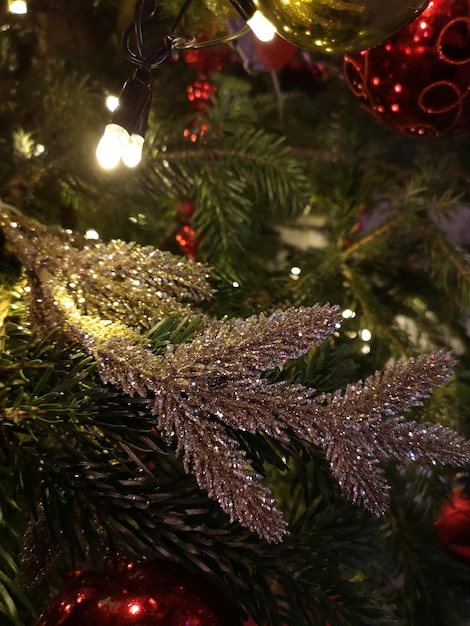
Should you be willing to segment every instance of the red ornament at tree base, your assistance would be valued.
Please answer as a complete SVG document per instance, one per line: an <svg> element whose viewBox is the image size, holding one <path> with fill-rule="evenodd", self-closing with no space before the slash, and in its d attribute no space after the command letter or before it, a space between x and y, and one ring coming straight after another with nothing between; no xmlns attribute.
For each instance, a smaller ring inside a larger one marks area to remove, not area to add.
<svg viewBox="0 0 470 626"><path fill-rule="evenodd" d="M470 0L431 0L426 9L407 27L382 44L361 53L346 55L344 59L344 72L346 80L353 93L360 98L364 107L383 123L410 137L434 138L449 134L456 135L465 134L470 131Z"/></svg>
<svg viewBox="0 0 470 626"><path fill-rule="evenodd" d="M441 542L445 547L456 556L470 562L470 496L463 493L461 489L456 489L453 493L450 500L445 503L435 524L436 533Z"/></svg>
<svg viewBox="0 0 470 626"><path fill-rule="evenodd" d="M233 607L221 595L216 589L209 589L205 583L200 583L172 563L147 564L136 562L121 562L118 566L109 568L102 573L94 571L85 571L74 575L39 619L37 626L81 626L85 625L114 626L239 626L240 622Z"/></svg>

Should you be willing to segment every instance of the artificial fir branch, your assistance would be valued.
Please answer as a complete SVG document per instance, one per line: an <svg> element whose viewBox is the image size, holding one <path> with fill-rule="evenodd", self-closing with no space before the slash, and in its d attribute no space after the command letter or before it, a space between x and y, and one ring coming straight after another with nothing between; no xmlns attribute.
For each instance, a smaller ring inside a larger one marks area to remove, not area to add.
<svg viewBox="0 0 470 626"><path fill-rule="evenodd" d="M424 457L431 463L443 465L452 462L457 465L462 463L468 454L469 445L462 440L456 440L454 431L440 426L421 424L410 421L403 421L401 414L413 406L420 406L425 398L430 395L437 379L446 380L450 374L447 367L448 355L438 354L398 363L396 367L369 377L363 383L359 382L348 387L343 395L339 394L318 397L317 401L326 400L334 427L326 437L327 448L326 455L330 461L333 472L343 489L353 501L360 502L378 514L388 507L388 488L378 461L398 459L406 463ZM351 467L357 467L357 473L351 471ZM374 498L373 502L368 501L372 494Z"/></svg>
<svg viewBox="0 0 470 626"><path fill-rule="evenodd" d="M0 539L2 548L0 552L0 616L13 626L23 626L20 607L24 607L27 611L31 612L31 605L23 587L22 572L17 556L21 552L22 546L21 517L21 509L16 499L17 488L15 471L9 463L10 458L4 447L4 441L0 447L0 461L1 465L0 474Z"/></svg>
<svg viewBox="0 0 470 626"><path fill-rule="evenodd" d="M374 327L379 329L383 334L397 353L402 357L408 356L409 352L403 337L404 332L396 327L391 320L387 319L390 314L380 302L371 288L370 281L360 274L357 268L347 264L342 264L341 269L342 274L348 281L351 287L351 292L357 300L366 318L371 321Z"/></svg>
<svg viewBox="0 0 470 626"><path fill-rule="evenodd" d="M436 282L444 287L449 296L460 305L460 310L465 311L468 305L470 294L469 286L470 282L470 271L469 254L453 241L440 229L432 223L417 220L417 227L422 236L425 259L432 259L438 250L442 262L438 264L428 261L426 265Z"/></svg>
<svg viewBox="0 0 470 626"><path fill-rule="evenodd" d="M183 472L181 465L151 426L145 400L120 396L100 385L93 371L87 370L86 377L66 376L72 363L79 367L84 355L77 346L61 347L60 334L40 342L24 329L8 324L7 360L22 359L27 381L23 381L26 405L35 391L43 412L41 417L0 426L4 447L9 456L1 466L1 485L6 486L5 476L13 473L12 485L26 499L35 519L37 503L42 503L54 538L72 558L71 569L75 559L83 559L82 552L99 552L109 545L112 554L119 549L137 557L183 559L188 569L213 576L229 595L235 594L259 624L298 626L307 614L306 624L318 623L319 615L333 624L338 609L357 624L367 624L388 612L387 599L382 593L369 595L377 585L373 562L380 557L370 535L377 531L374 519L344 502L326 508L319 498L303 516L296 516L290 536L278 546L267 545L238 525L230 525L215 504L196 488L195 481ZM48 565L38 545L28 542L22 561L40 575L40 569ZM15 372L10 371L2 396L12 400L18 387ZM45 367L51 366L51 378L44 381L40 370L34 367L41 355ZM344 572L353 578L358 567L361 571L358 581L351 585ZM60 406L66 409L61 412L61 420L54 419ZM348 605L340 610L336 596ZM353 551L345 550L350 541L355 545ZM257 440L256 449L264 453L261 442ZM261 593L264 602L257 603Z"/></svg>
<svg viewBox="0 0 470 626"><path fill-rule="evenodd" d="M365 246L371 243L376 243L381 237L389 235L391 231L395 230L405 219L405 215L401 214L390 219L359 239L344 250L343 254L345 258L352 257Z"/></svg>
<svg viewBox="0 0 470 626"><path fill-rule="evenodd" d="M253 235L270 226L273 215L278 220L283 220L301 212L309 202L309 186L303 164L295 159L279 137L271 133L251 129L239 130L236 135L226 132L219 138L215 132L208 132L203 147L197 145L182 149L174 148L170 143L163 152L154 151L153 170L147 177L149 184L163 189L165 194L176 198L189 197L194 198L196 209L191 221L196 233L202 237L199 247L199 253L207 262L216 266L233 280L242 281L247 267L247 245ZM208 116L215 114L212 108Z"/></svg>
<svg viewBox="0 0 470 626"><path fill-rule="evenodd" d="M444 624L460 624L461 603L466 603L466 590L470 582L470 572L466 561L456 559L442 547L432 524L422 524L423 515L428 519L435 519L444 499L448 497L449 482L441 477L436 481L437 468L424 468L413 464L405 468L389 464L387 468L387 476L392 487L393 497L390 512L395 526L391 536L391 549L396 556L397 566L396 577L403 582L398 588L400 622L420 626L440 626Z"/></svg>
<svg viewBox="0 0 470 626"><path fill-rule="evenodd" d="M169 345L165 355L153 355L140 331L148 329L162 316L161 302L173 302L173 313L179 306L176 298L209 296L205 268L153 250L119 242L84 244L83 240L4 212L2 226L6 238L25 267L31 286L30 313L43 328L59 327L95 357L101 379L122 389L125 393L145 398L161 432L175 439L186 468L230 516L271 542L281 540L286 528L275 503L226 427L254 432L262 431L283 443L289 442L289 432L301 441L324 448L333 472L347 496L379 514L387 507L387 486L379 465L379 460L419 458L434 462L458 465L468 459L470 447L452 431L436 426L429 427L403 422L400 414L417 405L452 374L448 356L438 354L408 362L347 389L344 395L316 396L311 389L282 382L271 384L262 373L303 354L312 346L321 344L339 325L335 309L328 306L293 309L242 319L217 321L206 318L201 332L191 341L175 347ZM102 309L105 287L114 300Z"/></svg>

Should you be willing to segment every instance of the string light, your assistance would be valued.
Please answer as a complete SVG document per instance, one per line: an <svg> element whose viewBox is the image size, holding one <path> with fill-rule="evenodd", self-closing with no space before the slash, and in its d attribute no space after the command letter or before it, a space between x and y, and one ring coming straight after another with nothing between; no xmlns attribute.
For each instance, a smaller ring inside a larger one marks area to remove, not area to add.
<svg viewBox="0 0 470 626"><path fill-rule="evenodd" d="M97 147L96 152L97 159L102 168L107 169L115 168L120 162L124 144L127 138L125 129L113 123L107 125Z"/></svg>
<svg viewBox="0 0 470 626"><path fill-rule="evenodd" d="M371 340L372 335L370 330L366 329L362 329L360 332L361 338L364 342L367 342Z"/></svg>
<svg viewBox="0 0 470 626"><path fill-rule="evenodd" d="M232 4L239 14L246 22L254 34L260 41L265 42L271 41L276 34L276 30L272 23L259 11L252 0L230 0Z"/></svg>
<svg viewBox="0 0 470 626"><path fill-rule="evenodd" d="M96 149L97 162L105 169L112 169L122 161L127 167L136 167L141 160L151 100L152 71L168 60L176 50L204 48L237 39L251 30L262 41L270 41L276 32L273 26L257 9L252 0L229 0L246 22L246 26L239 31L210 41L196 42L195 37L179 32L179 27L192 0L185 1L168 34L159 37L152 47L145 46L143 40L142 23L154 15L157 9L155 0L137 0L134 12L134 20L125 31L122 40L123 52L130 62L138 67L133 77L126 82L119 98L108 96L105 104L112 113L112 120L106 127Z"/></svg>
<svg viewBox="0 0 470 626"><path fill-rule="evenodd" d="M138 134L133 133L129 138L125 144L121 157L122 161L127 167L132 168L136 167L140 163L142 156L144 142L144 138Z"/></svg>
<svg viewBox="0 0 470 626"><path fill-rule="evenodd" d="M298 280L300 276L301 272L301 270L299 267L295 266L290 269L290 275L291 279L296 280Z"/></svg>
<svg viewBox="0 0 470 626"><path fill-rule="evenodd" d="M141 69L136 71L135 76L126 82L116 104L112 117L111 123L107 125L97 147L96 154L99 164L105 169L111 169L117 166L121 160L127 167L136 167L141 160L145 133L151 100L151 72Z"/></svg>
<svg viewBox="0 0 470 626"><path fill-rule="evenodd" d="M110 112L114 112L117 107L119 103L119 97L111 94L106 97L106 102L105 100L106 107Z"/></svg>
<svg viewBox="0 0 470 626"><path fill-rule="evenodd" d="M276 34L276 30L272 23L266 18L262 14L259 10L256 10L252 16L252 17L247 20L247 23L253 32L256 37L262 42L268 42L272 40Z"/></svg>
<svg viewBox="0 0 470 626"><path fill-rule="evenodd" d="M8 8L9 12L15 14L19 15L22 14L26 14L28 10L27 7L27 3L23 0L11 0L9 3Z"/></svg>

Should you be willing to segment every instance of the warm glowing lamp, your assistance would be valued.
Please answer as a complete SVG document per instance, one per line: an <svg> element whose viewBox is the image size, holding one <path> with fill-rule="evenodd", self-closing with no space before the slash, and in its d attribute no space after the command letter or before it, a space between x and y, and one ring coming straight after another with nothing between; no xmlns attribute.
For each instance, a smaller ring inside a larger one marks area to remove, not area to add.
<svg viewBox="0 0 470 626"><path fill-rule="evenodd" d="M250 27L256 37L262 42L267 42L272 40L276 34L276 30L272 23L257 9L250 18L246 20L247 23Z"/></svg>
<svg viewBox="0 0 470 626"><path fill-rule="evenodd" d="M26 14L27 12L27 3L23 0L11 0L9 3L8 9L10 13L17 14Z"/></svg>
<svg viewBox="0 0 470 626"><path fill-rule="evenodd" d="M121 157L122 161L127 167L132 168L136 167L140 162L142 158L143 147L144 141L144 137L140 136L139 134L133 133L128 139L123 148Z"/></svg>
<svg viewBox="0 0 470 626"><path fill-rule="evenodd" d="M128 134L126 130L119 125L111 123L107 125L103 134L98 144L96 151L96 156L99 163L104 169L112 169L118 165L122 155L124 146L128 138Z"/></svg>

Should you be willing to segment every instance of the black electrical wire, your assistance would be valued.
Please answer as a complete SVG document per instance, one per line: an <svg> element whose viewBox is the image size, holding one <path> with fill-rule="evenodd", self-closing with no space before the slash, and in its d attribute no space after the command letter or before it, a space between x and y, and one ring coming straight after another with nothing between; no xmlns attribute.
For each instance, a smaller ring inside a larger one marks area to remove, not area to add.
<svg viewBox="0 0 470 626"><path fill-rule="evenodd" d="M229 42L239 38L249 32L249 28L246 24L241 30L209 41L197 42L193 36L184 33L178 32L185 15L193 0L185 0L171 27L171 32L158 38L149 52L145 54L145 49L142 30L142 23L153 17L157 9L157 2L153 0L137 0L134 12L134 20L125 30L122 39L122 46L124 54L130 62L145 70L155 69L169 58L173 50L184 49L201 49Z"/></svg>

